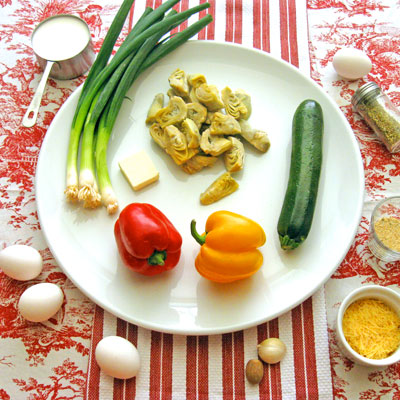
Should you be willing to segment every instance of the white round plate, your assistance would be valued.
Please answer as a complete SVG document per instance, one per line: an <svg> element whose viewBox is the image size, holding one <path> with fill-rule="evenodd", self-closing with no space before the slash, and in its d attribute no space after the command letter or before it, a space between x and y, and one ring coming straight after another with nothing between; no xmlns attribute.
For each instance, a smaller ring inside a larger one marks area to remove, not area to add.
<svg viewBox="0 0 400 400"><path fill-rule="evenodd" d="M173 270L154 277L145 277L127 269L120 260L113 235L113 227L118 215L108 216L105 209L89 210L67 203L64 197L66 158L70 126L80 90L74 92L55 116L42 145L36 173L36 196L40 223L50 249L62 269L75 285L93 301L118 317L146 328L172 333L201 335L223 333L246 328L277 317L299 304L315 292L332 274L345 256L354 237L361 216L364 184L363 170L359 149L350 126L336 105L317 84L290 65L259 51L224 43L192 41L182 46L144 73L131 88L120 112L109 147L109 166L111 179L122 209L131 202L147 202L157 207L171 220L183 237L182 255L178 265ZM189 73L201 73L221 90L227 85L234 89L242 88L251 95L253 111L249 121L252 126L268 131L271 143L271 149L263 155L246 144L246 164L244 170L234 175L240 186L235 193L209 206L200 205L199 196L214 179L225 170L222 162L195 175L187 175L152 141L145 123L146 114L155 94L168 91L168 76L178 67ZM312 228L307 240L294 252L281 251L276 228L286 188L290 163L292 117L298 105L307 98L316 99L321 105L324 113L325 127L323 150L323 164L316 208ZM201 278L193 265L200 247L190 235L190 221L196 218L198 230L202 232L207 218L212 212L223 209L242 214L260 223L266 232L267 242L261 249L265 259L262 268L251 278L230 284L217 284ZM119 169L118 161L140 150L146 150L160 173L159 181L138 192L132 190Z"/></svg>

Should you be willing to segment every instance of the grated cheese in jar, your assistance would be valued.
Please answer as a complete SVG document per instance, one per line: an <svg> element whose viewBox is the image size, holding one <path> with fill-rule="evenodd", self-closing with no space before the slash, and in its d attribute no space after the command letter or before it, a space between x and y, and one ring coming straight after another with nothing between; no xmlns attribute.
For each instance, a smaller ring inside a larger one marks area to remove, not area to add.
<svg viewBox="0 0 400 400"><path fill-rule="evenodd" d="M371 359L383 359L389 357L400 345L400 317L396 314L394 310L381 300L373 299L369 298L356 301L349 306L344 314L342 324L344 336L349 344L356 352L365 357Z"/></svg>

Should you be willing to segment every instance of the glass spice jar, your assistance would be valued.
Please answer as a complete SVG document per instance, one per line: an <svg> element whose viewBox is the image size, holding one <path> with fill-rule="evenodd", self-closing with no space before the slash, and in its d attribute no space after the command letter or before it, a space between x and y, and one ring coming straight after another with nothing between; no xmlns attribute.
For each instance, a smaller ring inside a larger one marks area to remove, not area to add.
<svg viewBox="0 0 400 400"><path fill-rule="evenodd" d="M392 196L384 199L377 203L372 213L370 224L368 247L374 255L383 261L388 262L392 262L400 260L400 196Z"/></svg>
<svg viewBox="0 0 400 400"><path fill-rule="evenodd" d="M363 118L391 153L395 153L400 151L400 110L393 104L389 98L375 82L368 82L362 86L356 91L351 100L352 104L355 109Z"/></svg>

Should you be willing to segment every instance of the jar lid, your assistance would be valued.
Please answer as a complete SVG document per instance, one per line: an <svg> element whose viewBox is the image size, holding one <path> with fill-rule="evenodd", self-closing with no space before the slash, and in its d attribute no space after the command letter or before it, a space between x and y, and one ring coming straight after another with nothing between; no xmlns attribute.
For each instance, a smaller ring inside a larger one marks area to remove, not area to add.
<svg viewBox="0 0 400 400"><path fill-rule="evenodd" d="M356 107L360 101L364 99L367 95L374 91L379 90L380 92L380 88L375 82L371 81L358 88L352 97L351 102L354 107Z"/></svg>

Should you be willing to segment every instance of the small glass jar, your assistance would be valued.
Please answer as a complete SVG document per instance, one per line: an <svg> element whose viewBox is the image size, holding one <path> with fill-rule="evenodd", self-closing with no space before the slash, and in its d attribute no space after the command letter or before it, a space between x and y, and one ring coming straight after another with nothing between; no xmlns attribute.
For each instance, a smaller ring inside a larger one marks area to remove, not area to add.
<svg viewBox="0 0 400 400"><path fill-rule="evenodd" d="M363 118L391 153L395 153L400 151L400 111L391 101L388 97L375 82L369 82L357 89L351 101L354 108Z"/></svg>
<svg viewBox="0 0 400 400"><path fill-rule="evenodd" d="M368 246L373 254L380 259L386 262L392 262L400 260L400 196L394 196L381 200L375 207L372 213L370 225Z"/></svg>

